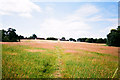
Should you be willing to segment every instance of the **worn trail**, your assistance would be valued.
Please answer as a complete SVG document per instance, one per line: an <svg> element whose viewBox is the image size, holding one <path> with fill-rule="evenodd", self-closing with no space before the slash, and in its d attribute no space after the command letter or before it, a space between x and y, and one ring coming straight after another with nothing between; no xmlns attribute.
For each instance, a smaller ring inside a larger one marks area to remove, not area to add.
<svg viewBox="0 0 120 80"><path fill-rule="evenodd" d="M61 78L62 77L61 73L62 67L62 56L63 50L60 45L60 42L57 47L56 45L56 50L57 62L57 69L55 73L55 77L57 78Z"/></svg>

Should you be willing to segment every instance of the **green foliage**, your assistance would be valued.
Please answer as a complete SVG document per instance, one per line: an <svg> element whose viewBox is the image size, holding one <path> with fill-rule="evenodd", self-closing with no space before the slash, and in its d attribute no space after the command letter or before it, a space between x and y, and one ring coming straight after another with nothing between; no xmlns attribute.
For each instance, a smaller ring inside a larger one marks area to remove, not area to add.
<svg viewBox="0 0 120 80"><path fill-rule="evenodd" d="M115 29L111 29L111 33L117 32L117 30Z"/></svg>
<svg viewBox="0 0 120 80"><path fill-rule="evenodd" d="M84 41L88 38L78 38L77 41L84 42L86 42Z"/></svg>
<svg viewBox="0 0 120 80"><path fill-rule="evenodd" d="M63 40L65 40L65 37L62 37Z"/></svg>
<svg viewBox="0 0 120 80"><path fill-rule="evenodd" d="M84 41L86 42L93 43L93 38L88 38Z"/></svg>
<svg viewBox="0 0 120 80"><path fill-rule="evenodd" d="M65 37L63 37L59 40L63 41L66 41Z"/></svg>
<svg viewBox="0 0 120 80"><path fill-rule="evenodd" d="M72 38L70 38L69 41L73 41L76 42L76 40Z"/></svg>
<svg viewBox="0 0 120 80"><path fill-rule="evenodd" d="M19 38L20 39L24 39L24 36L20 35Z"/></svg>
<svg viewBox="0 0 120 80"><path fill-rule="evenodd" d="M97 39L96 37L94 40L93 38L93 43L96 43Z"/></svg>
<svg viewBox="0 0 120 80"><path fill-rule="evenodd" d="M37 37L34 33L33 35L33 39L37 38Z"/></svg>
<svg viewBox="0 0 120 80"><path fill-rule="evenodd" d="M18 38L18 36L15 31L17 31L15 29L11 28L10 27L7 31L3 29L2 32L2 41L5 42L17 42Z"/></svg>
<svg viewBox="0 0 120 80"><path fill-rule="evenodd" d="M97 39L96 43L106 43L106 39L107 41L106 37L105 39L100 38L98 39Z"/></svg>
<svg viewBox="0 0 120 80"><path fill-rule="evenodd" d="M36 34L34 34L27 39L36 39L37 38Z"/></svg>
<svg viewBox="0 0 120 80"><path fill-rule="evenodd" d="M112 29L111 31L107 36L107 45L112 46L120 46L120 27L116 28L118 29Z"/></svg>
<svg viewBox="0 0 120 80"><path fill-rule="evenodd" d="M47 40L59 40L56 38L52 37L48 37Z"/></svg>
<svg viewBox="0 0 120 80"><path fill-rule="evenodd" d="M100 39L94 38L96 39L90 38L79 38L76 40L82 42L95 43L106 43L106 40L108 39L104 38L105 39L99 38Z"/></svg>

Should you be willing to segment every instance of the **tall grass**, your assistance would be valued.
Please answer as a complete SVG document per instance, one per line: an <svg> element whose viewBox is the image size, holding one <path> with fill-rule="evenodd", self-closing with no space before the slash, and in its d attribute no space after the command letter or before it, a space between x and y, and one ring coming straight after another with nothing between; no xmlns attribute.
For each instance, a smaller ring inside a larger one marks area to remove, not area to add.
<svg viewBox="0 0 120 80"><path fill-rule="evenodd" d="M112 78L113 75L115 71L118 66L118 57L112 55L86 51L80 50L76 50L81 52L76 53L65 53L63 48L60 45L56 46L54 50L50 49L41 48L37 48L23 45L6 45L4 44L2 48L2 68L2 77L5 78L55 78L59 76L55 76L58 72L60 76L59 77L63 78ZM40 50L44 50L44 52L34 52L26 51L26 49L30 49L33 50L35 49ZM117 78L117 74L116 73L115 78Z"/></svg>
<svg viewBox="0 0 120 80"><path fill-rule="evenodd" d="M2 67L3 65L3 74L2 72L3 78L10 78L8 77L15 78L50 78L50 77L52 78L53 77L52 72L53 74L56 68L55 64L56 62L56 57L52 55L49 55L49 53L47 51L43 53L41 52L29 52L24 50L27 49L32 49L31 47L18 45L11 46L9 45L3 45L3 56L2 56L3 58L2 63L3 61Z"/></svg>
<svg viewBox="0 0 120 80"><path fill-rule="evenodd" d="M77 54L70 53L64 54L62 57L65 63L64 65L65 69L64 68L63 75L64 77L75 78L112 78L112 77L114 73L114 72L118 66L118 58L114 56L111 55L98 53L94 52L90 52L86 51L87 52L83 54L87 54L86 55L82 55L83 53L80 53L76 55ZM117 73L116 76L114 77L117 77Z"/></svg>

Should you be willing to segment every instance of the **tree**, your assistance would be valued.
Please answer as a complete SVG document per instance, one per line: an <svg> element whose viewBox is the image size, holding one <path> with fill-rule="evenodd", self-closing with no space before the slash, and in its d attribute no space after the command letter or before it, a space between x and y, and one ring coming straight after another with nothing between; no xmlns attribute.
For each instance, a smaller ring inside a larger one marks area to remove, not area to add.
<svg viewBox="0 0 120 80"><path fill-rule="evenodd" d="M82 38L82 41L80 42L85 42L87 38Z"/></svg>
<svg viewBox="0 0 120 80"><path fill-rule="evenodd" d="M28 37L28 39L36 39L37 37L34 33L32 36Z"/></svg>
<svg viewBox="0 0 120 80"><path fill-rule="evenodd" d="M78 38L77 41L84 42L86 42L84 41L88 38Z"/></svg>
<svg viewBox="0 0 120 80"><path fill-rule="evenodd" d="M62 37L63 40L65 40L65 37Z"/></svg>
<svg viewBox="0 0 120 80"><path fill-rule="evenodd" d="M19 41L20 43L20 39L24 39L24 36L20 36L22 35L18 36Z"/></svg>
<svg viewBox="0 0 120 80"><path fill-rule="evenodd" d="M33 39L36 39L38 37L34 34L32 35Z"/></svg>
<svg viewBox="0 0 120 80"><path fill-rule="evenodd" d="M24 36L20 35L19 37L20 39L24 39Z"/></svg>
<svg viewBox="0 0 120 80"><path fill-rule="evenodd" d="M111 31L107 36L107 45L112 46L120 46L120 27L119 25L117 29L112 29Z"/></svg>
<svg viewBox="0 0 120 80"><path fill-rule="evenodd" d="M73 41L76 42L76 40L72 38L69 38L69 41Z"/></svg>
<svg viewBox="0 0 120 80"><path fill-rule="evenodd" d="M4 42L9 40L4 39L6 38L4 37L8 35L6 35L6 30L2 29L1 31L2 33L2 41Z"/></svg>
<svg viewBox="0 0 120 80"><path fill-rule="evenodd" d="M15 29L11 28L9 28L7 32L8 37L10 42L17 42L18 36L15 31L17 31Z"/></svg>
<svg viewBox="0 0 120 80"><path fill-rule="evenodd" d="M78 42L82 42L82 38L78 38L77 40Z"/></svg>
<svg viewBox="0 0 120 80"><path fill-rule="evenodd" d="M104 40L102 38L98 38L100 39L97 39L96 43L104 43Z"/></svg>
<svg viewBox="0 0 120 80"><path fill-rule="evenodd" d="M93 38L93 43L96 43L97 39L96 37L94 40Z"/></svg>
<svg viewBox="0 0 120 80"><path fill-rule="evenodd" d="M107 39L105 37L103 40L103 43L106 43L107 41Z"/></svg>
<svg viewBox="0 0 120 80"><path fill-rule="evenodd" d="M52 37L48 37L47 40L59 40L56 38Z"/></svg>
<svg viewBox="0 0 120 80"><path fill-rule="evenodd" d="M93 38L88 38L84 41L86 42L93 43Z"/></svg>
<svg viewBox="0 0 120 80"><path fill-rule="evenodd" d="M2 33L2 41L5 42L17 42L18 38L18 36L15 31L16 31L16 30L12 28L8 28L8 30L6 32L3 28Z"/></svg>
<svg viewBox="0 0 120 80"><path fill-rule="evenodd" d="M65 37L63 37L59 40L63 41L66 41Z"/></svg>

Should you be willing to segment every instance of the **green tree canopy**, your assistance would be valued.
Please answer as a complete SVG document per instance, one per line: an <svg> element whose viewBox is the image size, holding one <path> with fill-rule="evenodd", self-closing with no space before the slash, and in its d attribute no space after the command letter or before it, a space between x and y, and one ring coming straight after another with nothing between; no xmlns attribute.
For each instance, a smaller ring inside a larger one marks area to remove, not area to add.
<svg viewBox="0 0 120 80"><path fill-rule="evenodd" d="M17 42L18 38L18 36L15 31L16 31L16 30L12 28L8 28L8 30L7 31L3 29L2 32L2 41L5 42Z"/></svg>
<svg viewBox="0 0 120 80"><path fill-rule="evenodd" d="M112 29L111 31L107 36L107 45L112 46L120 46L120 27L119 25L117 29Z"/></svg>
<svg viewBox="0 0 120 80"><path fill-rule="evenodd" d="M32 35L33 39L37 38L38 37L34 34Z"/></svg>

